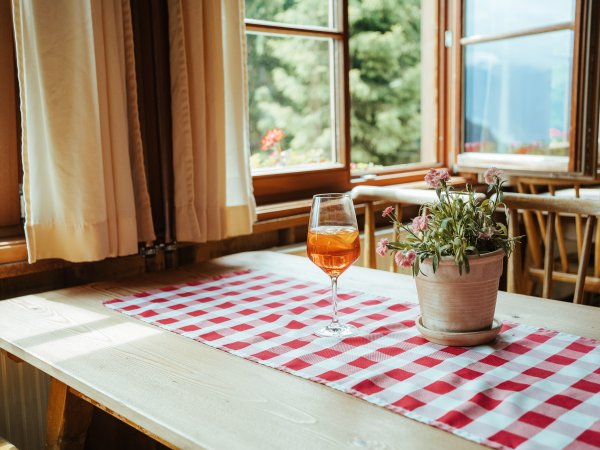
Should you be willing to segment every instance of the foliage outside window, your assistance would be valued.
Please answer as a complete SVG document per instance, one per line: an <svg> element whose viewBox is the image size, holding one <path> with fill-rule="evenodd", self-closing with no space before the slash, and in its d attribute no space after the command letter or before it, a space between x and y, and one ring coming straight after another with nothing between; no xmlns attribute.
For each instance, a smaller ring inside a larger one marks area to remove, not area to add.
<svg viewBox="0 0 600 450"><path fill-rule="evenodd" d="M334 163L338 161L336 119L338 113L332 89L337 88L336 72L340 66L335 57L339 50L338 28L332 2L320 0L296 1L270 0L246 0L246 18L263 21L269 25L282 24L285 30L247 30L249 78L249 98L251 165L253 170L282 168L307 164ZM298 29L305 31L306 27L319 30L323 29L332 32L331 36L318 33L298 33ZM274 141L270 136L278 136Z"/></svg>
<svg viewBox="0 0 600 450"><path fill-rule="evenodd" d="M370 1L350 0L349 5L349 20L350 34L349 41L351 68L350 72L352 157L352 162L357 168L373 166L389 166L419 162L421 157L420 141L421 137L421 0Z"/></svg>

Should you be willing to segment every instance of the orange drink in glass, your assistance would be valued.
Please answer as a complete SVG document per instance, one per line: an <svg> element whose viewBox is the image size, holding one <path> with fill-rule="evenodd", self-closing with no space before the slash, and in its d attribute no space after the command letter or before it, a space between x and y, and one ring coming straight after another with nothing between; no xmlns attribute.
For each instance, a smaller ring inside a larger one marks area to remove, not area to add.
<svg viewBox="0 0 600 450"><path fill-rule="evenodd" d="M309 258L331 278L332 284L332 294L333 314L331 323L324 328L315 332L318 336L327 337L340 337L352 335L356 330L355 326L340 323L337 316L337 278L360 256L360 245L358 228L354 208L351 197L347 194L320 194L313 197L307 240L307 251Z"/></svg>

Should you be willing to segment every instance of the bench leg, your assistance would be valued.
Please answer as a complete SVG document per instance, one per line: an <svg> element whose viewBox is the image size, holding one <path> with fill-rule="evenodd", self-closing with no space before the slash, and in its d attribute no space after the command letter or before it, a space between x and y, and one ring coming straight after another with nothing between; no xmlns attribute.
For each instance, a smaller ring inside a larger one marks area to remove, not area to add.
<svg viewBox="0 0 600 450"><path fill-rule="evenodd" d="M47 423L46 450L79 450L84 448L87 433L91 420L94 408L91 404L69 392L68 386L52 377L50 387L50 392L48 408Z"/></svg>

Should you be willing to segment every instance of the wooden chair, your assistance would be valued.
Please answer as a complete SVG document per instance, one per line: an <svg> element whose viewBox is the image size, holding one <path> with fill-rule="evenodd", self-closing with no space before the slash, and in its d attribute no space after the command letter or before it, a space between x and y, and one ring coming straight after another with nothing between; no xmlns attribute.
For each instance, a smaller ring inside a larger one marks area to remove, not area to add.
<svg viewBox="0 0 600 450"><path fill-rule="evenodd" d="M600 292L600 278L595 273L591 276L587 275L593 240L593 235L598 215L600 215L600 201L577 198L571 199L558 197L550 195L544 196L537 194L505 193L504 202L509 212L509 233L512 237L521 235L521 229L525 230L523 241L527 241L531 256L531 262L527 257L523 268L522 247L523 243L516 245L514 254L509 260L507 279L507 291L512 292L523 292L529 278L542 282L542 297L551 299L553 282L563 282L575 284L575 289L573 299L573 303L584 303L583 291ZM581 235L581 244L579 248L577 269L576 273L569 272L568 259L564 265L563 255L564 233L562 233L561 218L566 217L588 217ZM558 271L555 266L554 252L556 240L561 256ZM543 224L541 237L533 227L534 215L539 223ZM536 257L543 261L543 265L537 265ZM522 218L522 228L520 218Z"/></svg>
<svg viewBox="0 0 600 450"><path fill-rule="evenodd" d="M560 180L535 177L518 177L516 181L518 193L567 198L584 198L600 200L600 189L588 187L592 184L597 184L597 181ZM528 256L536 267L541 268L543 264L542 257L542 249L543 241L540 237L545 235L545 221L541 211L532 212L523 211L524 228L529 240L537 244L528 246ZM555 226L561 267L562 272L569 272L569 257L567 248L568 232L564 229L562 217L557 214ZM581 256L583 233L583 222L580 214L575 214L574 217L577 257ZM597 228L595 241L594 276L600 277L600 228ZM529 294L533 287L532 283L527 290Z"/></svg>
<svg viewBox="0 0 600 450"><path fill-rule="evenodd" d="M437 200L436 194L434 190L413 188L373 186L362 185L354 188L351 192L352 197L355 203L365 203L365 208L364 241L365 243L363 251L363 263L365 267L373 268L377 268L376 257L377 259L375 238L376 216L380 210L375 207L383 204L382 209L388 206L394 206L397 217L402 220L403 207L413 205L422 205ZM484 194L475 194L480 199L486 198ZM390 271L395 271L393 260L390 266Z"/></svg>

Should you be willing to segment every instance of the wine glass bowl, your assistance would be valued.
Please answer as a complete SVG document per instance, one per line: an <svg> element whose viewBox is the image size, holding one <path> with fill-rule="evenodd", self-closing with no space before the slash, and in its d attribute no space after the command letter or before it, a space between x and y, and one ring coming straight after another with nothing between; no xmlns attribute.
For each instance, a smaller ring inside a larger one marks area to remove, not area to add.
<svg viewBox="0 0 600 450"><path fill-rule="evenodd" d="M331 324L316 332L318 336L336 337L348 336L354 333L356 328L351 325L340 323L337 317L337 279L360 256L360 248L359 233L354 208L351 197L347 194L321 194L313 196L307 240L307 251L309 258L331 278L332 284L332 294L333 314Z"/></svg>
<svg viewBox="0 0 600 450"><path fill-rule="evenodd" d="M360 247L358 234L358 230L349 227L337 226L321 226L308 231L307 246L310 259L328 275L338 277L357 259L360 253Z"/></svg>

